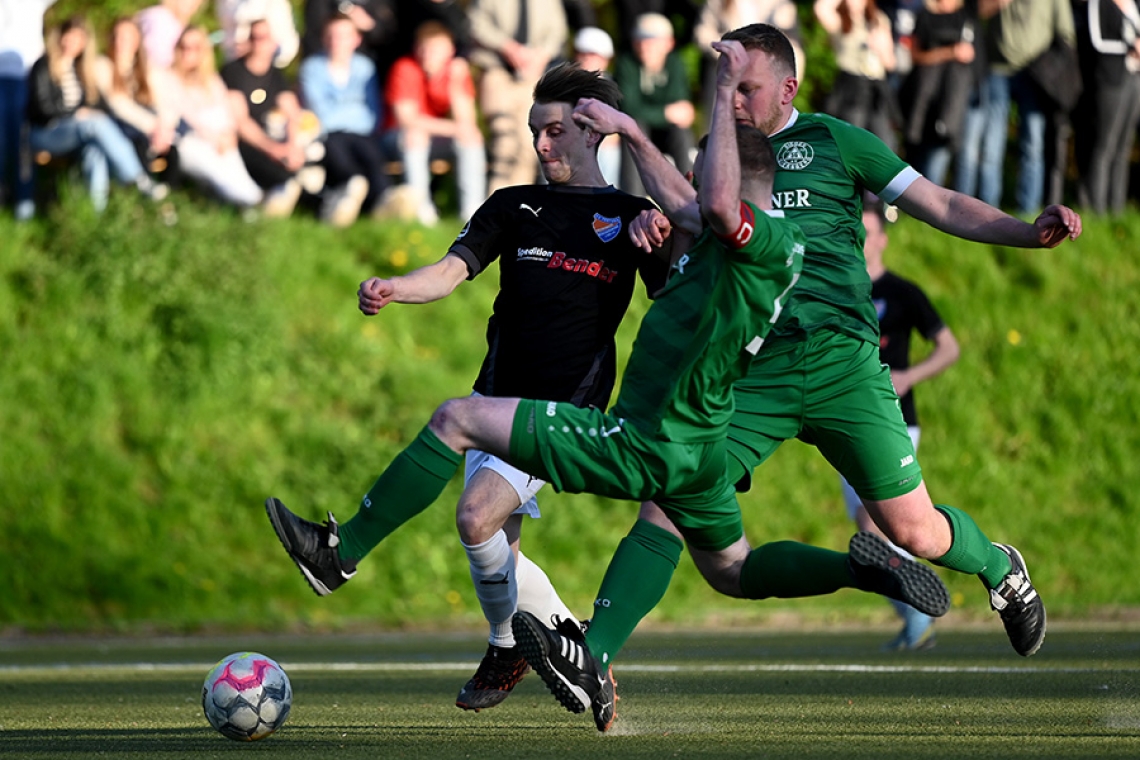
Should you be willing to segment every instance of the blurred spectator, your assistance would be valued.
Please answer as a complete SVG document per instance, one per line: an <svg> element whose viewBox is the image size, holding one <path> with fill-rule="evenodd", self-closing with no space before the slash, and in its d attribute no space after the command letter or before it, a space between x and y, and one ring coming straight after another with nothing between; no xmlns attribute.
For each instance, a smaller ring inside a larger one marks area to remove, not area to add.
<svg viewBox="0 0 1140 760"><path fill-rule="evenodd" d="M405 182L414 190L419 208L419 220L432 225L439 217L431 196L430 161L439 158L455 158L460 217L467 220L486 199L486 162L483 138L477 123L474 86L467 61L456 56L454 42L447 27L436 21L428 21L416 31L413 55L399 59L392 67L386 86L386 102L389 109L386 136L391 146L388 153L402 155Z"/></svg>
<svg viewBox="0 0 1140 760"><path fill-rule="evenodd" d="M169 106L159 101L164 95L158 77L152 74L141 41L141 33L135 21L129 17L120 17L112 24L107 55L97 57L94 70L95 80L103 103L124 133L131 141L144 164L163 156L167 164L171 163L170 153L174 140L177 121Z"/></svg>
<svg viewBox="0 0 1140 760"><path fill-rule="evenodd" d="M646 13L658 13L670 19L675 24L674 35L677 46L682 47L690 41L699 11L699 4L693 0L616 0L614 7L617 17L617 25L615 39L618 53L631 53L633 49L634 34L639 18Z"/></svg>
<svg viewBox="0 0 1140 760"><path fill-rule="evenodd" d="M159 4L148 7L138 12L135 17L143 37L143 44L150 65L162 69L169 69L174 61L175 47L187 25L202 4L202 0L163 0Z"/></svg>
<svg viewBox="0 0 1140 760"><path fill-rule="evenodd" d="M324 33L329 21L339 16L348 18L359 34L360 40L357 52L371 60L376 67L379 76L384 74L395 59L394 49L399 43L397 37L398 21L393 0L304 0L304 27L301 44L302 58L323 53L325 48Z"/></svg>
<svg viewBox="0 0 1140 760"><path fill-rule="evenodd" d="M1140 10L1134 0L1089 0L1078 10L1084 12L1084 18L1077 18L1078 45L1085 83L1084 107L1078 108L1076 152L1080 178L1078 188L1079 203L1097 213L1123 212L1128 195L1132 149L1140 113L1140 41Z"/></svg>
<svg viewBox="0 0 1140 760"><path fill-rule="evenodd" d="M712 42L717 41L727 32L754 23L763 23L776 27L785 33L792 45L796 60L797 78L803 81L805 59L800 37L797 6L793 0L708 0L701 10L694 32L694 38L703 53L702 66L704 72L702 89L705 113L710 113L715 94L716 55L711 47Z"/></svg>
<svg viewBox="0 0 1140 760"><path fill-rule="evenodd" d="M913 67L903 88L904 137L907 161L934 183L944 186L952 154L959 144L970 97L976 86L980 73L974 40L977 29L977 18L972 1L969 7L961 0L929 0L916 19L912 49Z"/></svg>
<svg viewBox="0 0 1140 760"><path fill-rule="evenodd" d="M567 23L561 0L472 0L469 10L473 46L471 60L482 72L479 84L480 107L490 135L490 164L489 193L510 185L532 184L537 179L537 160L535 152L530 148L531 138L528 122L533 88L549 63L561 53L567 41Z"/></svg>
<svg viewBox="0 0 1140 760"><path fill-rule="evenodd" d="M56 0L0 0L0 205L10 198L13 203L16 218L22 220L30 218L34 213L31 160L27 137L26 116L28 93L28 74L33 64L44 54L43 15Z"/></svg>
<svg viewBox="0 0 1140 760"><path fill-rule="evenodd" d="M219 73L230 91L239 137L239 151L250 176L266 192L264 209L268 217L288 217L296 204L302 189L298 174L306 164L306 148L309 141L302 123L304 114L296 95L290 88L283 74L273 63L279 46L267 20L256 20L250 26L246 55L225 65ZM309 117L315 126L316 118L310 113Z"/></svg>
<svg viewBox="0 0 1140 760"><path fill-rule="evenodd" d="M398 31L395 39L391 42L392 53L396 59L411 55L414 45L414 32L423 24L429 21L441 22L450 32L459 57L468 58L471 50L470 26L463 0L395 0L395 11Z"/></svg>
<svg viewBox="0 0 1140 760"><path fill-rule="evenodd" d="M261 202L264 193L247 171L238 148L238 123L227 88L215 69L214 49L204 28L193 25L185 29L176 45L173 65L167 77L171 101L181 122L178 149L180 171L208 188L223 200L243 208L249 208Z"/></svg>
<svg viewBox="0 0 1140 760"><path fill-rule="evenodd" d="M894 150L898 148L895 125L899 123L897 101L887 78L896 65L895 46L889 19L876 5L875 0L815 0L814 11L817 19L829 35L838 70L831 92L827 98L823 110L856 126L868 129Z"/></svg>
<svg viewBox="0 0 1140 760"><path fill-rule="evenodd" d="M327 176L321 213L323 219L337 226L346 226L353 223L363 208L375 210L381 194L387 185L386 161L376 133L380 122L380 88L375 66L370 59L356 52L362 39L357 27L349 16L335 16L325 24L324 37L325 52L305 59L300 68L301 93L305 105L315 113L325 134L325 165Z"/></svg>
<svg viewBox="0 0 1140 760"><path fill-rule="evenodd" d="M31 125L30 143L33 149L62 157L79 151L83 173L93 205L98 212L106 208L111 174L123 184L134 184L143 194L155 199L166 197L167 187L154 182L145 172L131 143L108 114L95 107L100 98L93 73L97 46L83 16L73 16L52 30L47 37L45 54L32 67L29 82L28 118Z"/></svg>
<svg viewBox="0 0 1140 760"><path fill-rule="evenodd" d="M958 190L964 193L977 189L977 197L992 206L1000 206L1011 97L1017 107L1019 169L1015 196L1016 210L1023 215L1035 215L1042 205L1046 179L1046 141L1051 113L1039 87L1033 80L1027 67L1050 47L1055 36L1075 45L1075 30L1069 0L995 0L980 7L982 17L993 11L985 33L986 57L989 70L981 89L981 96L968 114L957 171Z"/></svg>
<svg viewBox="0 0 1140 760"><path fill-rule="evenodd" d="M674 50L673 24L662 14L650 13L640 17L634 31L633 54L618 54L615 63L615 79L623 94L623 110L636 120L642 130L662 152L671 159L681 173L691 171L695 140L691 129L695 115L687 73L683 62ZM635 195L645 195L645 190L631 157L625 154L622 164L621 189Z"/></svg>
<svg viewBox="0 0 1140 760"><path fill-rule="evenodd" d="M612 38L601 28L588 26L580 29L575 36L573 45L574 60L583 70L592 71L607 72L615 53ZM621 154L621 144L619 135L612 134L606 136L600 144L598 151L598 162L604 178L611 185L618 186L620 182Z"/></svg>
<svg viewBox="0 0 1140 760"><path fill-rule="evenodd" d="M215 11L223 33L222 49L224 58L227 62L241 58L250 51L250 30L253 22L261 20L267 22L273 39L278 46L272 64L278 68L287 67L297 55L300 45L300 39L289 0L215 0Z"/></svg>

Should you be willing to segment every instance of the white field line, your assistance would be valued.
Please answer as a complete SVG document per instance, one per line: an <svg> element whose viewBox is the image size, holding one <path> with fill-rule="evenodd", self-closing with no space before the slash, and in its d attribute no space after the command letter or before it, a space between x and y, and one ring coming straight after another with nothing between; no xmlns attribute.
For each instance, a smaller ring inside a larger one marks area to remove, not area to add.
<svg viewBox="0 0 1140 760"><path fill-rule="evenodd" d="M930 674L1005 674L1032 673L1036 674L1077 673L1140 672L1140 667L1108 666L1104 667L968 666L878 665L850 664L642 664L620 664L620 672L633 673L719 673L744 672ZM214 663L186 663L133 662L129 663L70 663L0 666L0 676L45 673L56 674L74 672L130 673L135 672L160 673L194 673L207 671ZM314 662L294 663L280 661L283 668L289 673L312 672L436 672L469 671L478 665L476 661L459 662L402 663L396 662Z"/></svg>

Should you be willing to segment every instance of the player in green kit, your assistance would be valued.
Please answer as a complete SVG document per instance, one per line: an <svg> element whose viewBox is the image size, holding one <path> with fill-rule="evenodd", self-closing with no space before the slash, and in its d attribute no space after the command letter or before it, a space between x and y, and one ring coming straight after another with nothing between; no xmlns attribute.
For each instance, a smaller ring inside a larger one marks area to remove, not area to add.
<svg viewBox="0 0 1140 760"><path fill-rule="evenodd" d="M1050 206L1032 223L1024 223L975 199L934 185L906 164L873 135L831 117L799 113L791 104L798 88L793 52L787 38L776 28L759 23L728 33L722 42L748 58L734 93L735 119L769 133L779 163L772 203L800 226L808 239L803 275L783 315L736 390L736 413L729 431L729 478L747 489L753 469L766 460L783 441L795 437L815 445L854 487L874 520L896 544L943 567L978 576L987 589L992 608L999 613L1015 651L1026 657L1039 650L1045 634L1045 611L1019 552L1011 546L992 543L963 510L931 502L886 369L879 363L876 319L863 257L862 196L866 189L936 228L967 240L1028 248L1054 247L1081 234L1080 216L1064 206ZM683 546L680 535L654 504L644 504L638 521L619 547L604 579L586 641L593 657L610 662L636 626L664 594ZM742 542L714 585L723 594L754 599L819 595L853 586L849 555L786 540L751 550ZM619 133L629 147L649 192L676 224L692 203L693 189L623 113L583 100L575 111L577 121L602 133Z"/></svg>

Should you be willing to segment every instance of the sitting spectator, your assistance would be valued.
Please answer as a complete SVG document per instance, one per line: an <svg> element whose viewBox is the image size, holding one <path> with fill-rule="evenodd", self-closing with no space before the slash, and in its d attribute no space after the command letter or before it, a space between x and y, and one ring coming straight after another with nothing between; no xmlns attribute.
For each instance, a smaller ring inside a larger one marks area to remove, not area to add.
<svg viewBox="0 0 1140 760"><path fill-rule="evenodd" d="M599 27L583 27L576 33L573 44L574 54L573 60L584 70L589 71L607 72L614 55L614 44L609 34ZM598 162L604 178L610 184L616 186L620 183L621 147L620 137L614 133L606 136L600 144L598 152Z"/></svg>
<svg viewBox="0 0 1140 760"><path fill-rule="evenodd" d="M84 18L76 16L66 20L48 35L45 54L31 67L28 118L31 125L30 141L32 149L59 157L79 151L84 175L93 204L98 212L107 206L111 173L123 184L134 184L143 194L156 199L165 197L168 188L154 182L145 172L131 143L107 113L95 108L100 96L94 80L95 43Z"/></svg>
<svg viewBox="0 0 1140 760"><path fill-rule="evenodd" d="M387 140L392 144L389 154L402 156L405 180L413 190L420 205L419 220L430 225L439 218L431 196L430 160L454 155L456 164L460 217L468 219L486 198L486 163L483 139L477 123L473 83L467 61L457 57L451 33L442 23L430 20L417 29L413 55L399 59L392 67L386 86L386 101L389 108Z"/></svg>
<svg viewBox="0 0 1140 760"><path fill-rule="evenodd" d="M43 16L55 0L0 0L0 73L0 206L7 200L13 201L16 220L28 220L34 213L32 171L26 124L28 92L28 74L32 66L44 53Z"/></svg>
<svg viewBox="0 0 1140 760"><path fill-rule="evenodd" d="M94 76L102 101L122 130L132 142L144 163L162 156L168 165L177 122L167 107L160 107L159 100L162 89L156 77L150 71L145 51L141 45L141 35L136 23L130 17L120 17L112 25L108 55L96 58Z"/></svg>
<svg viewBox="0 0 1140 760"><path fill-rule="evenodd" d="M325 52L305 59L300 68L300 87L305 105L316 114L324 131L326 182L321 213L323 219L337 226L353 224L362 207L374 211L379 197L387 185L386 162L376 132L380 119L379 85L375 66L370 59L356 52L362 38L351 18L336 15L326 24L324 32Z"/></svg>
<svg viewBox="0 0 1140 760"><path fill-rule="evenodd" d="M931 0L917 15L912 42L912 69L900 94L904 107L906 157L909 163L935 184L944 185L952 152L958 148L971 95L980 80L981 70L974 64L978 61L973 40L978 23L976 14L960 0Z"/></svg>
<svg viewBox="0 0 1140 760"><path fill-rule="evenodd" d="M671 21L661 14L647 13L639 16L633 35L633 54L618 54L615 65L615 79L623 94L623 109L635 119L654 144L673 161L679 171L685 173L691 170L695 143L691 129L696 113L691 97L687 73L681 59L674 51L674 33ZM644 195L645 191L631 156L626 155L623 159L621 189L635 195Z"/></svg>
<svg viewBox="0 0 1140 760"><path fill-rule="evenodd" d="M222 50L225 61L230 62L244 57L251 49L251 28L256 21L265 21L268 25L270 35L277 45L273 59L273 65L278 68L285 68L294 60L299 49L300 39L294 19L292 6L289 0L216 0L215 5L216 14L223 33Z"/></svg>
<svg viewBox="0 0 1140 760"><path fill-rule="evenodd" d="M872 132L893 149L897 149L895 126L899 121L897 101L887 77L896 67L895 46L889 17L876 6L875 0L816 0L814 7L816 18L829 35L838 70L831 92L824 105L823 111Z"/></svg>
<svg viewBox="0 0 1140 760"><path fill-rule="evenodd" d="M565 11L561 0L471 0L469 7L472 43L471 61L482 73L478 83L480 108L489 133L489 193L507 186L535 183L538 173L538 159L533 149L528 121L534 87L550 62L562 53L568 37Z"/></svg>
<svg viewBox="0 0 1140 760"><path fill-rule="evenodd" d="M202 4L202 0L163 0L159 4L145 8L136 14L136 20L141 31L148 60L152 66L161 69L169 69L172 65L175 54L175 47L187 25Z"/></svg>
<svg viewBox="0 0 1140 760"><path fill-rule="evenodd" d="M264 210L269 217L289 216L296 204L302 189L298 174L306 162L306 145L302 121L304 113L297 98L280 70L274 67L274 59L278 46L267 20L257 20L250 25L248 52L241 58L225 65L219 73L230 91L238 129L240 154L250 175L260 187L267 191Z"/></svg>
<svg viewBox="0 0 1140 760"><path fill-rule="evenodd" d="M338 16L347 17L359 33L361 39L357 52L368 58L376 65L378 74L385 72L394 59L391 52L396 42L397 22L394 0L304 0L304 31L301 42L302 57L305 58L322 53L324 49L324 31L329 21Z"/></svg>
<svg viewBox="0 0 1140 760"><path fill-rule="evenodd" d="M171 101L181 122L178 146L180 170L212 191L222 199L243 208L249 208L261 202L264 193L247 171L238 148L237 120L227 88L215 69L213 47L203 27L193 25L186 28L176 46L173 66L168 77Z"/></svg>

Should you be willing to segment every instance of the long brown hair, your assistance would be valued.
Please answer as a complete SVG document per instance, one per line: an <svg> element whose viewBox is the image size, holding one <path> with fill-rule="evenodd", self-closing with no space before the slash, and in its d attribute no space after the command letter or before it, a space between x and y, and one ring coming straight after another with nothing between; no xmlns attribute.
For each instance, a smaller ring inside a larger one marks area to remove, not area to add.
<svg viewBox="0 0 1140 760"><path fill-rule="evenodd" d="M108 42L108 57L112 62L112 88L114 92L126 93L139 103L148 107L154 105L154 97L151 91L148 73L149 69L145 47L141 42L141 31L132 17L120 16L112 24ZM139 34L140 43L137 49L128 74L124 75L116 58L115 34L117 29L124 25L131 25Z"/></svg>
<svg viewBox="0 0 1140 760"><path fill-rule="evenodd" d="M194 24L186 27L180 36L175 49L174 64L173 69L179 78L200 87L204 87L208 85L216 74L213 45L210 39L208 31L202 25ZM187 37L194 35L200 35L204 45L200 64L194 72L185 72L181 70L180 65L183 54L183 47Z"/></svg>
<svg viewBox="0 0 1140 760"><path fill-rule="evenodd" d="M75 60L73 65L81 86L84 92L84 97L86 105L95 105L98 101L99 96L94 69L94 62L97 56L97 46L95 38L85 16L81 15L73 15L49 31L45 41L45 48L51 78L58 84L67 65L63 59L61 39L68 32L78 29L86 34L86 45L84 50Z"/></svg>
<svg viewBox="0 0 1140 760"><path fill-rule="evenodd" d="M837 11L841 21L841 29L844 34L849 34L852 30L854 26L854 19L847 1L843 0L838 6ZM876 27L878 19L878 8L875 0L865 0L865 6L863 15L863 19L868 29Z"/></svg>

